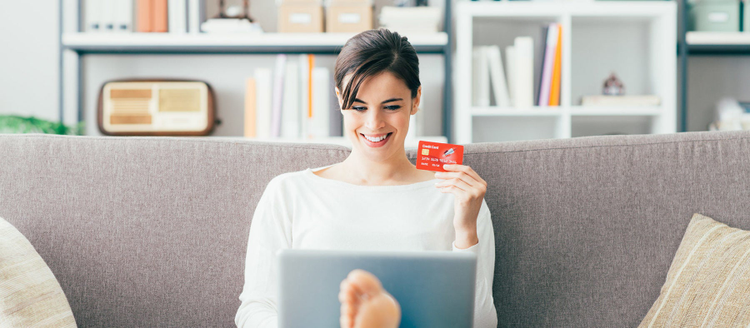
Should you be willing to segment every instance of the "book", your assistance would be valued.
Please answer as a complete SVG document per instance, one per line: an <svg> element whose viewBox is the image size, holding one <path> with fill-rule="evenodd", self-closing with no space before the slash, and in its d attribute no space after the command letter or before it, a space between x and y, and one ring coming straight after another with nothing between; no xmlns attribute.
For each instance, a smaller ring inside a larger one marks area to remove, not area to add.
<svg viewBox="0 0 750 328"><path fill-rule="evenodd" d="M153 9L152 16L153 21L152 32L158 32L162 33L168 31L168 0L152 0Z"/></svg>
<svg viewBox="0 0 750 328"><path fill-rule="evenodd" d="M153 31L153 0L137 0L136 13L137 11L136 26L136 31L144 33L151 32Z"/></svg>
<svg viewBox="0 0 750 328"><path fill-rule="evenodd" d="M542 88L542 83L541 83L543 76L545 56L545 52L547 41L547 36L549 28L551 24L549 24L542 27L542 43L541 56L539 56L539 63L538 67L540 67L538 74L538 83L536 84L536 88L534 102L535 106L539 104Z"/></svg>
<svg viewBox="0 0 750 328"><path fill-rule="evenodd" d="M205 19L205 5L204 0L188 0L188 8L187 12L188 16L188 33L201 33L201 25Z"/></svg>
<svg viewBox="0 0 750 328"><path fill-rule="evenodd" d="M273 83L273 71L269 68L258 68L254 70L256 106L255 105L256 138L271 138L272 116L272 105Z"/></svg>
<svg viewBox="0 0 750 328"><path fill-rule="evenodd" d="M117 15L116 11L119 0L112 0L108 1L102 1L101 8L101 23L100 28L102 32L112 33L116 31L115 30Z"/></svg>
<svg viewBox="0 0 750 328"><path fill-rule="evenodd" d="M244 128L244 136L247 138L253 138L257 136L256 129L256 108L257 104L256 89L256 80L253 78L246 79L245 97Z"/></svg>
<svg viewBox="0 0 750 328"><path fill-rule="evenodd" d="M331 110L331 94L336 94L332 92L332 85L330 79L330 73L327 67L314 67L311 74L312 82L312 118L309 130L313 138L341 135L341 130L333 131L330 129L337 130L335 125L340 124L342 115L337 111Z"/></svg>
<svg viewBox="0 0 750 328"><path fill-rule="evenodd" d="M539 95L537 104L538 106L547 107L549 103L551 84L554 66L555 53L557 46L559 24L554 23L549 25L547 30L546 37L542 68L542 76L539 83L540 87Z"/></svg>
<svg viewBox="0 0 750 328"><path fill-rule="evenodd" d="M533 39L530 37L516 37L514 41L515 54L514 63L515 65L513 73L514 75L512 83L515 83L514 89L514 106L518 108L526 108L534 106L534 86L533 82L534 72L534 50Z"/></svg>
<svg viewBox="0 0 750 328"><path fill-rule="evenodd" d="M168 0L168 29L169 33L187 33L187 0Z"/></svg>
<svg viewBox="0 0 750 328"><path fill-rule="evenodd" d="M659 97L655 95L625 95L621 96L607 95L592 95L588 96L582 96L581 106L632 106L636 107L641 106L659 106L661 102Z"/></svg>
<svg viewBox="0 0 750 328"><path fill-rule="evenodd" d="M306 76L308 80L307 83L307 108L308 112L307 116L308 126L311 127L313 123L313 76L313 70L315 66L315 55L311 54L307 54L307 72ZM315 136L310 133L310 129L307 130L308 137L312 137Z"/></svg>
<svg viewBox="0 0 750 328"><path fill-rule="evenodd" d="M515 48L512 44L511 46L507 46L505 50L506 54L505 58L506 62L508 82L508 87L509 95L511 106L516 106L516 94L515 87L516 89L515 74L516 69L515 65Z"/></svg>
<svg viewBox="0 0 750 328"><path fill-rule="evenodd" d="M300 129L300 136L303 138L309 138L310 136L309 129L311 116L309 88L310 80L310 71L309 69L310 63L308 54L303 54L298 56L298 60L299 92Z"/></svg>
<svg viewBox="0 0 750 328"><path fill-rule="evenodd" d="M473 100L474 106L482 107L486 107L490 105L490 74L488 66L488 59L486 47L482 46L474 47L473 56L473 65L474 63L473 72Z"/></svg>
<svg viewBox="0 0 750 328"><path fill-rule="evenodd" d="M284 76L286 68L286 54L277 54L274 72L272 107L272 114L271 137L277 138L281 136L282 108L283 102Z"/></svg>
<svg viewBox="0 0 750 328"><path fill-rule="evenodd" d="M300 138L300 120L301 113L299 100L300 94L300 81L298 63L290 60L285 65L283 93L282 112L281 116L282 120L281 136L285 138Z"/></svg>
<svg viewBox="0 0 750 328"><path fill-rule="evenodd" d="M101 28L103 16L103 8L104 6L102 0L85 0L84 5L84 12L85 32L93 33L100 32L104 29Z"/></svg>
<svg viewBox="0 0 750 328"><path fill-rule="evenodd" d="M504 69L502 63L500 46L493 45L486 48L486 53L488 57L489 69L491 84L493 89L493 93L497 106L504 107L510 107L510 102Z"/></svg>
<svg viewBox="0 0 750 328"><path fill-rule="evenodd" d="M551 82L550 93L549 106L559 106L560 104L561 73L561 68L562 62L561 58L562 54L562 26L558 24L557 33L558 33L553 68L553 72Z"/></svg>
<svg viewBox="0 0 750 328"><path fill-rule="evenodd" d="M134 0L116 0L117 2L115 18L115 23L116 27L115 29L117 32L126 33L133 31L133 20Z"/></svg>

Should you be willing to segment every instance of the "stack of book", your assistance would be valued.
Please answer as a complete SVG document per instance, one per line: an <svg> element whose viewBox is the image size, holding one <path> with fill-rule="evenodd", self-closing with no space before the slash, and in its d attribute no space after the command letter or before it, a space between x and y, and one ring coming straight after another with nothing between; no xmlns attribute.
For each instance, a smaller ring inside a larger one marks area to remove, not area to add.
<svg viewBox="0 0 750 328"><path fill-rule="evenodd" d="M85 0L83 4L84 16L84 32L145 32L196 33L200 32L200 23L204 20L203 0Z"/></svg>
<svg viewBox="0 0 750 328"><path fill-rule="evenodd" d="M333 83L329 69L324 67L314 67L315 55L305 54L294 57L279 53L276 58L275 68L257 68L252 78L247 79L245 101L245 137L265 139L274 138L297 138L312 139L333 136L342 136L342 116L338 109L338 104L334 97Z"/></svg>
<svg viewBox="0 0 750 328"><path fill-rule="evenodd" d="M475 106L484 107L490 106L491 93L494 98L495 106L503 107L529 108L536 105L541 107L560 106L561 63L561 39L562 33L559 24L554 23L546 26L544 32L545 38L542 59L541 75L535 89L534 80L534 42L532 38L524 36L515 38L513 45L506 47L505 52L506 71L503 65L500 47L496 45L474 47L473 52L473 102Z"/></svg>

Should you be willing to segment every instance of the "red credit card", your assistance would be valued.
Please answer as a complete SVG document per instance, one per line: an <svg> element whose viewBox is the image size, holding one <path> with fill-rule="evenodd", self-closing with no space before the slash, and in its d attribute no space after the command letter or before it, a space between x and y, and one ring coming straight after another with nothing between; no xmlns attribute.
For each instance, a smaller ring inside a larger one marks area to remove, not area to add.
<svg viewBox="0 0 750 328"><path fill-rule="evenodd" d="M443 164L462 164L463 158L464 146L449 144L424 141L419 141L416 165L417 169L445 172L447 171L443 169Z"/></svg>

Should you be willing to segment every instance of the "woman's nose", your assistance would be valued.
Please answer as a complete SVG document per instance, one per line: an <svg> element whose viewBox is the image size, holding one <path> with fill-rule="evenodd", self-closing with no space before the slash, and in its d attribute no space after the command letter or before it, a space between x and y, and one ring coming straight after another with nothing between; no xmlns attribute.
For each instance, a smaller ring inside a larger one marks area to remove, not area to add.
<svg viewBox="0 0 750 328"><path fill-rule="evenodd" d="M366 121L365 123L367 128L372 131L375 131L379 129L384 127L385 125L382 115L383 114L378 111L370 111L369 115L367 115Z"/></svg>

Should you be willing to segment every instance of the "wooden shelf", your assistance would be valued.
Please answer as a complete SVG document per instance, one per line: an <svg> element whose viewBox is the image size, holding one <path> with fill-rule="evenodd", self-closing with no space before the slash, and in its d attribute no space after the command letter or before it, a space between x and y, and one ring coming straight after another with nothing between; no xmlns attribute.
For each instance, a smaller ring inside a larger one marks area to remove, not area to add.
<svg viewBox="0 0 750 328"><path fill-rule="evenodd" d="M291 53L314 53L335 54L354 33L276 33L254 34L211 34L207 33L195 34L142 33L66 33L61 36L64 48L86 53L109 53L113 52L144 53L169 53L173 52L208 53L278 53L282 52ZM434 34L410 35L409 40L419 53L441 53L447 44L448 37L446 33L440 32Z"/></svg>

